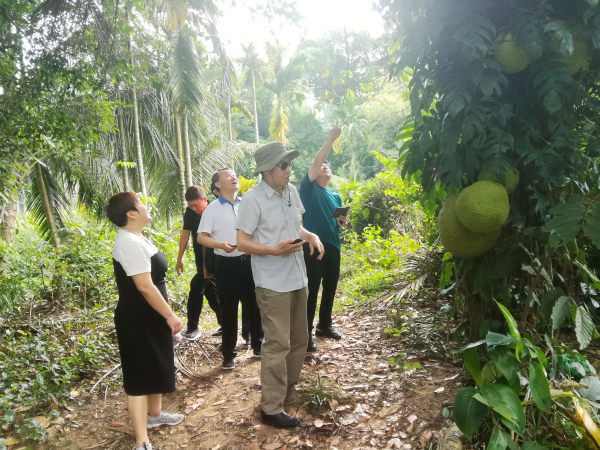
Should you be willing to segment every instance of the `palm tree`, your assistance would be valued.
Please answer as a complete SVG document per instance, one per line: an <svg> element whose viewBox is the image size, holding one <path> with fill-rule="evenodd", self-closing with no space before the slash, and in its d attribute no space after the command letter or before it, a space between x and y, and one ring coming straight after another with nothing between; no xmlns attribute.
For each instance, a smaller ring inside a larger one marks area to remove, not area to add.
<svg viewBox="0 0 600 450"><path fill-rule="evenodd" d="M274 44L268 42L267 47L267 53L273 68L274 76L270 81L264 83L264 86L270 90L275 94L275 98L273 102L273 109L271 114L270 133L273 138L287 145L288 141L286 135L289 129L288 122L291 103L294 99L300 106L304 99L305 87L301 81L307 59L304 54L298 54L293 56L285 67L283 64L285 55L285 48L278 43Z"/></svg>
<svg viewBox="0 0 600 450"><path fill-rule="evenodd" d="M253 43L246 45L241 44L244 52L244 57L241 61L242 68L244 72L246 83L252 92L254 122L255 134L255 143L259 143L258 119L257 112L257 105L256 94L257 84L261 84L265 78L266 79L272 75L272 71L269 63L260 58Z"/></svg>

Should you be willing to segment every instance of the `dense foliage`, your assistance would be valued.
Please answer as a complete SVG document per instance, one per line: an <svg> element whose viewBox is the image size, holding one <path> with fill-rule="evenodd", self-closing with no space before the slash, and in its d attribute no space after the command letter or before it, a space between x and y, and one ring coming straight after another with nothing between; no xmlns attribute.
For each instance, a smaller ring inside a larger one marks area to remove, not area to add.
<svg viewBox="0 0 600 450"><path fill-rule="evenodd" d="M571 319L580 349L585 349L596 334L593 318L597 284L592 257L597 253L600 223L597 219L599 136L597 90L600 40L600 11L597 1L529 0L494 1L382 0L379 7L397 28L396 38L388 43L392 76L412 75L409 86L412 117L398 137L406 139L400 156L404 175L423 186L422 204L432 213L446 197L476 183L484 170L501 184L510 170L519 174L518 186L510 195L510 214L494 249L475 259L454 258L445 262L443 277L454 282L449 289L470 330L468 335L476 347L487 342L487 349L479 352L473 348L464 353L466 365L481 389L461 392L455 404L455 420L469 438L479 428L480 439L489 441L490 448L514 448L519 441L508 438L508 431L522 436L521 448L563 445L564 441L577 448L600 445L598 430L581 405L586 401L579 387L565 387L565 393L550 393L548 380L556 386L562 379L587 375L569 373L562 364L565 353L573 357L574 351L552 340ZM495 363L494 376L481 378L478 374L479 365L490 359ZM558 431L550 424L558 421L564 427ZM508 327L509 335L497 335ZM491 419L481 429L484 417Z"/></svg>

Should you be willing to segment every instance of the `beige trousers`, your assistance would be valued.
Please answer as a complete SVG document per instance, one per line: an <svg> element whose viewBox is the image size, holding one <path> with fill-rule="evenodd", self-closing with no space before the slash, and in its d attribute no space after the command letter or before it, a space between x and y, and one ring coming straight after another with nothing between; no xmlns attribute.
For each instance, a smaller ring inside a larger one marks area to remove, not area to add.
<svg viewBox="0 0 600 450"><path fill-rule="evenodd" d="M257 286L256 291L257 302L260 309L264 338L261 350L261 409L268 415L277 414L284 411L283 405L288 391L298 383L308 343L307 318L307 287L294 291L282 293L263 288Z"/></svg>

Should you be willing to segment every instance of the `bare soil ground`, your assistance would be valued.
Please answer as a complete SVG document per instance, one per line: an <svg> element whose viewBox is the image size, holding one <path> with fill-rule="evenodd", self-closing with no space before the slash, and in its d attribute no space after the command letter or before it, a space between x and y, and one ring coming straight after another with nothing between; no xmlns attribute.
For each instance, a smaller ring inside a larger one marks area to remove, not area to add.
<svg viewBox="0 0 600 450"><path fill-rule="evenodd" d="M317 339L318 353L307 354L301 380L302 396L287 411L303 418L302 426L287 432L260 424L260 360L250 358L251 352L244 346L239 347L235 371L223 372L220 367L221 358L217 348L221 338L210 337L210 333L196 342L184 342L178 350L178 375L177 392L164 397L163 408L185 414L184 423L174 427L163 426L150 432L150 438L156 450L193 449L248 449L252 450L323 449L428 448L438 440L440 431L451 424L442 414L444 407L451 406L456 392L464 383L461 366L437 359L429 344L417 350L406 350L406 361L420 363L421 367L409 370L399 370L388 362L398 353L403 342L411 340L414 336L395 338L384 331L390 324L389 313L367 316L356 310L337 317L336 328L343 332L343 339L339 341ZM51 438L40 448L90 450L94 449L131 450L134 446L133 434L126 408L126 397L120 385L90 395L83 392L69 404L65 423L53 423L47 430ZM411 320L425 320L429 326L438 327L435 315L429 313L440 307L424 303L409 308ZM320 408L315 405L320 400L323 404Z"/></svg>

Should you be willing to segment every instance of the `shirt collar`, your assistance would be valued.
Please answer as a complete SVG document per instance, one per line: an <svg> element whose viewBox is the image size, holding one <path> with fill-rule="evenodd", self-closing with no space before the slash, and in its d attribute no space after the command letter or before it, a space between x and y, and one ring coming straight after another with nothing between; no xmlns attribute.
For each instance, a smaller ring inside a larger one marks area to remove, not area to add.
<svg viewBox="0 0 600 450"><path fill-rule="evenodd" d="M275 192L273 188L266 183L267 182L263 179L259 185L264 191L269 199L272 197ZM285 192L288 188L289 190L289 184L284 187L283 192Z"/></svg>
<svg viewBox="0 0 600 450"><path fill-rule="evenodd" d="M232 205L234 204L232 203L228 200L222 196L221 195L218 199L219 203L222 204L228 203ZM238 203L241 200L240 197L236 197L236 199L234 203Z"/></svg>

